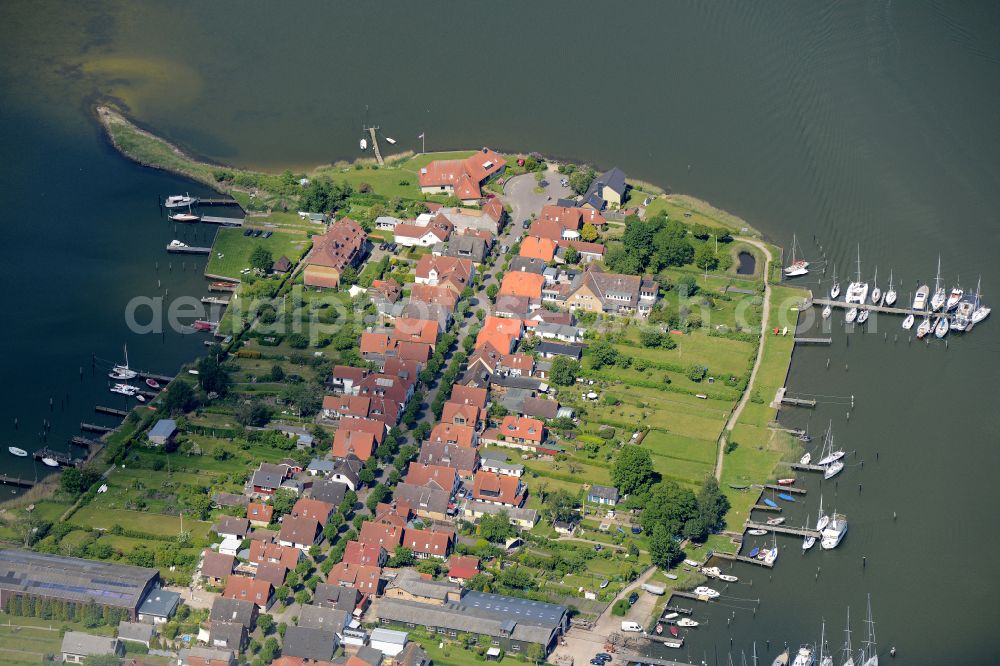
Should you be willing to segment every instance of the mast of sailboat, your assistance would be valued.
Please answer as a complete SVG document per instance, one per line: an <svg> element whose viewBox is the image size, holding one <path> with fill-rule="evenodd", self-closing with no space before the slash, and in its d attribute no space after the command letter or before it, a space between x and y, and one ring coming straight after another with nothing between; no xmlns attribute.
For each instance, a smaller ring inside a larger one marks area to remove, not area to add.
<svg viewBox="0 0 1000 666"><path fill-rule="evenodd" d="M848 606L847 613L847 623L845 627L845 635L846 633L844 650L846 657L845 663L853 663L853 657L851 645L850 617L849 608Z"/></svg>
<svg viewBox="0 0 1000 666"><path fill-rule="evenodd" d="M870 600L870 592L867 596L867 618L866 623L868 626L868 639L866 642L866 649L867 657L869 661L876 655L876 643L874 627L874 622L872 616Z"/></svg>
<svg viewBox="0 0 1000 666"><path fill-rule="evenodd" d="M858 244L857 249L857 283L861 283L860 259L860 244Z"/></svg>
<svg viewBox="0 0 1000 666"><path fill-rule="evenodd" d="M873 286L876 291L877 289L877 264L876 266L874 275Z"/></svg>
<svg viewBox="0 0 1000 666"><path fill-rule="evenodd" d="M821 640L819 646L819 658L818 663L822 665L823 659L823 654L825 639L825 618L821 622Z"/></svg>
<svg viewBox="0 0 1000 666"><path fill-rule="evenodd" d="M980 305L980 295L981 279L981 275L977 281L977 287L975 295L974 311L978 309Z"/></svg>
<svg viewBox="0 0 1000 666"><path fill-rule="evenodd" d="M888 290L890 291L894 291L893 286L893 272L891 268L890 273L889 287Z"/></svg>
<svg viewBox="0 0 1000 666"><path fill-rule="evenodd" d="M753 661L753 666L757 666L758 660L757 661L756 648L756 644L754 640L753 647L752 659Z"/></svg>
<svg viewBox="0 0 1000 666"><path fill-rule="evenodd" d="M938 260L937 274L935 280L935 294L940 288L940 284L941 276L940 278L941 264L940 254Z"/></svg>
<svg viewBox="0 0 1000 666"><path fill-rule="evenodd" d="M125 367L127 370L129 367L127 352L127 342L124 346Z"/></svg>

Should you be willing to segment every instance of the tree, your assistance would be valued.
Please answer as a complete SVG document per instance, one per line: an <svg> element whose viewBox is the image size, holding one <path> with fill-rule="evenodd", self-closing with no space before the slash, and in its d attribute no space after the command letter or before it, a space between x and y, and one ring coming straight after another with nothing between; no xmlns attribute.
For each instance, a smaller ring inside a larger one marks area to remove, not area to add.
<svg viewBox="0 0 1000 666"><path fill-rule="evenodd" d="M664 569L668 569L681 558L683 554L679 546L672 533L663 525L656 525L652 532L650 540L650 554L652 563L657 566Z"/></svg>
<svg viewBox="0 0 1000 666"><path fill-rule="evenodd" d="M554 384L564 386L569 386L574 384L579 373L579 363L568 357L563 356L559 356L552 360L550 371L550 379Z"/></svg>
<svg viewBox="0 0 1000 666"><path fill-rule="evenodd" d="M391 494L391 490L381 483L372 488L366 501L366 507L374 514L376 506L382 502Z"/></svg>
<svg viewBox="0 0 1000 666"><path fill-rule="evenodd" d="M653 327L649 327L643 329L640 333L640 343L645 347L658 347L662 344L664 336L659 329Z"/></svg>
<svg viewBox="0 0 1000 666"><path fill-rule="evenodd" d="M645 492L655 479L655 473L651 456L648 450L637 446L627 445L619 452L612 468L611 478L614 485L623 494L632 494Z"/></svg>
<svg viewBox="0 0 1000 666"><path fill-rule="evenodd" d="M271 408L259 400L254 400L247 403L243 403L239 405L235 411L234 417L241 425L259 427L265 425L271 418Z"/></svg>
<svg viewBox="0 0 1000 666"><path fill-rule="evenodd" d="M269 634L274 625L274 621L272 616L268 614L261 614L257 620L257 625L265 636Z"/></svg>
<svg viewBox="0 0 1000 666"><path fill-rule="evenodd" d="M558 490L548 495L543 506L548 514L550 522L559 521L568 521L573 519L576 515L577 500L567 490Z"/></svg>
<svg viewBox="0 0 1000 666"><path fill-rule="evenodd" d="M536 664L538 664L545 660L545 651L541 644L537 643L531 643L526 650L526 656L528 660Z"/></svg>
<svg viewBox="0 0 1000 666"><path fill-rule="evenodd" d="M69 467L63 470L60 479L60 489L73 496L77 497L87 491L100 477L100 473L88 468L81 469Z"/></svg>
<svg viewBox="0 0 1000 666"><path fill-rule="evenodd" d="M402 546L397 546L395 549L393 554L387 562L387 566L392 567L400 567L412 565L415 560L414 556L411 550Z"/></svg>
<svg viewBox="0 0 1000 666"><path fill-rule="evenodd" d="M228 372L219 361L218 357L221 351L217 346L213 346L208 355L200 359L198 363L198 381L202 389L208 393L214 392L220 396L226 395L230 385L230 378Z"/></svg>
<svg viewBox="0 0 1000 666"><path fill-rule="evenodd" d="M589 170L578 170L571 174L568 179L570 188L577 194L584 194L589 187L594 177L594 172Z"/></svg>
<svg viewBox="0 0 1000 666"><path fill-rule="evenodd" d="M731 505L729 500L722 492L714 476L709 476L697 497L699 512L701 518L709 530L714 530L722 524L724 517L729 510Z"/></svg>
<svg viewBox="0 0 1000 666"><path fill-rule="evenodd" d="M269 272L274 262L271 251L261 245L257 245L253 251L250 258L250 263L251 267L262 272Z"/></svg>
<svg viewBox="0 0 1000 666"><path fill-rule="evenodd" d="M698 513L698 500L692 491L680 487L676 482L668 481L654 485L646 497L640 520L641 525L647 533L651 533L655 525L664 525L672 535L681 532L684 524Z"/></svg>
<svg viewBox="0 0 1000 666"><path fill-rule="evenodd" d="M643 271L643 264L642 257L626 248L620 244L612 244L606 252L604 262L607 267L614 272L626 274L637 274Z"/></svg>
<svg viewBox="0 0 1000 666"><path fill-rule="evenodd" d="M576 248L572 246L568 246L565 251L563 257L566 263L571 264L575 264L579 262L580 255Z"/></svg>
<svg viewBox="0 0 1000 666"><path fill-rule="evenodd" d="M511 523L508 515L506 511L502 511L495 514L483 516L480 520L479 525L479 535L484 539L492 543L504 543L507 539L516 535L517 531Z"/></svg>
<svg viewBox="0 0 1000 666"><path fill-rule="evenodd" d="M680 296L689 298L695 295L699 290L695 276L689 275L684 275L677 281L677 290Z"/></svg>
<svg viewBox="0 0 1000 666"><path fill-rule="evenodd" d="M680 266L691 262L694 254L694 249L687 237L687 231L682 223L672 220L666 220L653 237L654 259L656 265L651 268L660 269L670 266Z"/></svg>
<svg viewBox="0 0 1000 666"><path fill-rule="evenodd" d="M594 224L588 222L584 224L581 230L581 239L587 242L593 242L597 240L599 236L598 230Z"/></svg>
<svg viewBox="0 0 1000 666"><path fill-rule="evenodd" d="M686 374L689 379L694 382L701 382L707 374L707 371L705 367L698 364L693 364L687 369Z"/></svg>
<svg viewBox="0 0 1000 666"><path fill-rule="evenodd" d="M703 270L713 270L718 266L719 261L713 248L708 243L704 243L695 250L694 257L694 262L697 267Z"/></svg>
<svg viewBox="0 0 1000 666"><path fill-rule="evenodd" d="M297 499L296 495L290 489L280 488L272 494L271 502L273 509L273 520L290 513Z"/></svg>
<svg viewBox="0 0 1000 666"><path fill-rule="evenodd" d="M273 364L271 368L270 373L270 380L273 382L279 382L283 380L285 376L285 372L281 366L277 364Z"/></svg>
<svg viewBox="0 0 1000 666"><path fill-rule="evenodd" d="M531 589L535 586L534 581L531 575L527 570L517 566L513 566L502 570L497 577L497 581L501 584L509 588L521 590L527 590Z"/></svg>
<svg viewBox="0 0 1000 666"><path fill-rule="evenodd" d="M194 408L197 404L193 389L186 381L180 380L173 380L170 384L160 405L162 410L167 414L177 414L186 412Z"/></svg>
<svg viewBox="0 0 1000 666"><path fill-rule="evenodd" d="M599 369L605 366L615 365L618 359L618 352L612 344L606 340L601 340L592 344L587 350L587 354L590 359L593 369Z"/></svg>
<svg viewBox="0 0 1000 666"><path fill-rule="evenodd" d="M262 646L260 651L259 656L263 661L265 663L270 663L276 658L279 648L279 644L277 640L274 636L272 636L267 638L267 639Z"/></svg>
<svg viewBox="0 0 1000 666"><path fill-rule="evenodd" d="M490 300L495 302L497 296L499 292L499 288L497 284L492 283L487 286L486 291L487 296Z"/></svg>

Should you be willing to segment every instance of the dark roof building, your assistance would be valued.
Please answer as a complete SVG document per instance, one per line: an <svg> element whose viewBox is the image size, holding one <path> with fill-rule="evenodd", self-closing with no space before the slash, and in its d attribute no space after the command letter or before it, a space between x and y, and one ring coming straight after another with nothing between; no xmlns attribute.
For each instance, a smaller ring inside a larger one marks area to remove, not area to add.
<svg viewBox="0 0 1000 666"><path fill-rule="evenodd" d="M7 600L14 596L26 596L86 604L91 601L101 606L128 610L131 620L138 620L138 609L144 598L159 583L159 574L156 569L116 564L38 553L17 549L2 549L0 553L0 607L6 608Z"/></svg>
<svg viewBox="0 0 1000 666"><path fill-rule="evenodd" d="M336 507L340 505L344 498L348 489L347 485L337 481L323 479L314 482L308 496L314 499L331 504Z"/></svg>
<svg viewBox="0 0 1000 666"><path fill-rule="evenodd" d="M536 344L535 351L544 358L551 358L557 356L565 356L579 361L582 356L583 347L578 345L568 344L561 344L543 341Z"/></svg>
<svg viewBox="0 0 1000 666"><path fill-rule="evenodd" d="M257 606L251 601L222 597L216 597L212 605L209 618L211 623L222 622L235 623L249 628L253 627L257 613Z"/></svg>
<svg viewBox="0 0 1000 666"><path fill-rule="evenodd" d="M337 636L335 631L298 626L289 626L286 630L283 641L282 650L283 655L315 660L330 660L337 645Z"/></svg>

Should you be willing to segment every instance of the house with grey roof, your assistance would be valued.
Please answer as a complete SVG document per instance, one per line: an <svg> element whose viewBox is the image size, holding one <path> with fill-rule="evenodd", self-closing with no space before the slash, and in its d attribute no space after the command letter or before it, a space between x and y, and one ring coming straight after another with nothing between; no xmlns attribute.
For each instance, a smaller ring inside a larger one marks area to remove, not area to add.
<svg viewBox="0 0 1000 666"><path fill-rule="evenodd" d="M461 593L461 588L449 582L432 580L423 578L414 568L401 568L389 582L384 591L383 598L412 600L430 604L443 604L450 600L454 601L458 599Z"/></svg>
<svg viewBox="0 0 1000 666"><path fill-rule="evenodd" d="M543 419L551 419L556 418L560 406L558 401L532 397L527 397L521 403L519 412L523 415Z"/></svg>
<svg viewBox="0 0 1000 666"><path fill-rule="evenodd" d="M309 474L314 476L319 475L327 475L333 472L335 465L334 461L325 459L313 458L308 465L306 469Z"/></svg>
<svg viewBox="0 0 1000 666"><path fill-rule="evenodd" d="M532 329L534 334L543 339L557 340L563 342L578 342L582 340L584 335L584 330L578 327L554 323L542 322L537 325Z"/></svg>
<svg viewBox="0 0 1000 666"><path fill-rule="evenodd" d="M286 656L299 657L306 659L328 661L339 644L336 631L299 626L288 626L283 639L282 654Z"/></svg>
<svg viewBox="0 0 1000 666"><path fill-rule="evenodd" d="M159 419L156 423L150 430L148 434L148 439L151 444L158 446L163 446L173 441L178 431L176 421L172 419Z"/></svg>
<svg viewBox="0 0 1000 666"><path fill-rule="evenodd" d="M153 625L144 623L137 623L122 621L118 625L117 636L122 641L129 641L142 644L148 647L153 635L154 629Z"/></svg>
<svg viewBox="0 0 1000 666"><path fill-rule="evenodd" d="M553 358L557 356L564 356L578 361L582 356L583 346L576 344L562 344L546 341L537 344L534 351L544 358Z"/></svg>
<svg viewBox="0 0 1000 666"><path fill-rule="evenodd" d="M486 449L481 453L480 466L482 470L488 471L503 475L521 477L524 472L524 465L509 462L506 453L490 449Z"/></svg>
<svg viewBox="0 0 1000 666"><path fill-rule="evenodd" d="M483 262L489 250L489 245L485 239L477 236L464 234L453 234L447 242L436 244L432 250L432 254L439 256L444 256L467 259L477 264Z"/></svg>
<svg viewBox="0 0 1000 666"><path fill-rule="evenodd" d="M383 652L377 648L370 645L366 645L359 648L355 656L369 666L381 666L383 659Z"/></svg>
<svg viewBox="0 0 1000 666"><path fill-rule="evenodd" d="M123 652L123 648L118 638L113 637L97 636L81 632L69 631L64 635L61 648L63 662L81 664L89 657L112 655L120 656Z"/></svg>
<svg viewBox="0 0 1000 666"><path fill-rule="evenodd" d="M137 617L140 622L146 622L154 624L166 623L175 612L180 600L180 594L160 588L156 588L148 594L139 607L137 613Z"/></svg>
<svg viewBox="0 0 1000 666"><path fill-rule="evenodd" d="M527 272L542 275L548 266L546 262L536 258L516 256L511 259L508 272Z"/></svg>
<svg viewBox="0 0 1000 666"><path fill-rule="evenodd" d="M210 627L209 632L209 643L212 647L231 650L238 653L243 650L249 640L248 628L239 623L225 622L213 622Z"/></svg>
<svg viewBox="0 0 1000 666"><path fill-rule="evenodd" d="M593 484L588 492L587 498L587 502L614 507L620 501L619 491L615 487Z"/></svg>
<svg viewBox="0 0 1000 666"><path fill-rule="evenodd" d="M395 658L395 662L396 666L431 666L431 660L420 644L411 640Z"/></svg>
<svg viewBox="0 0 1000 666"><path fill-rule="evenodd" d="M525 653L530 645L540 645L547 655L569 626L568 610L566 606L531 600L466 590L459 600L436 605L388 597L380 600L377 611L380 623L413 628L421 626L443 635L454 636L463 633L489 637L493 645L511 653Z"/></svg>
<svg viewBox="0 0 1000 666"><path fill-rule="evenodd" d="M404 482L397 485L393 496L408 503L413 511L419 516L433 520L447 520L448 511L451 493L447 490L429 486L420 486Z"/></svg>
<svg viewBox="0 0 1000 666"><path fill-rule="evenodd" d="M350 613L336 608L308 604L302 606L299 615L298 625L302 627L330 630L340 633L347 625L350 619Z"/></svg>
<svg viewBox="0 0 1000 666"><path fill-rule="evenodd" d="M332 504L337 507L341 504L345 497L348 487L346 484L330 479L315 481L308 493L311 498Z"/></svg>
<svg viewBox="0 0 1000 666"><path fill-rule="evenodd" d="M594 178L578 206L592 208L599 211L609 206L619 209L625 200L625 195L628 187L626 181L626 175L619 167L614 167L608 171Z"/></svg>
<svg viewBox="0 0 1000 666"><path fill-rule="evenodd" d="M364 598L361 592L354 587L344 587L338 584L319 583L314 593L313 600L315 604L336 609L353 615Z"/></svg>
<svg viewBox="0 0 1000 666"><path fill-rule="evenodd" d="M505 512L512 525L524 529L532 529L537 523L539 518L538 511L534 509L507 507L492 503L472 500L465 503L463 511L465 517L474 521L485 515L494 515Z"/></svg>
<svg viewBox="0 0 1000 666"><path fill-rule="evenodd" d="M203 647L199 646L189 648L185 650L181 650L178 655L178 662L181 664L203 664L206 666L216 666L224 664L230 666L235 666L237 662L233 650L211 647Z"/></svg>
<svg viewBox="0 0 1000 666"><path fill-rule="evenodd" d="M408 635L406 632L379 627L372 630L369 643L370 647L382 653L391 657L395 657L402 652L407 643Z"/></svg>

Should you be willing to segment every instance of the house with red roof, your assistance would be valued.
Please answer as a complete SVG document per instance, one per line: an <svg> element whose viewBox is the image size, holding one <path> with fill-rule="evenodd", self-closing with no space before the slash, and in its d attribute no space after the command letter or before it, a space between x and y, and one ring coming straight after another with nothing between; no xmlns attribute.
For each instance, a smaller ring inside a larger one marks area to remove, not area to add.
<svg viewBox="0 0 1000 666"><path fill-rule="evenodd" d="M359 418L357 419L345 419L340 422L338 428L342 430L366 432L370 434L374 437L376 444L381 444L384 440L386 433L386 425L381 421L365 418Z"/></svg>
<svg viewBox="0 0 1000 666"><path fill-rule="evenodd" d="M453 468L462 479L471 479L479 464L479 454L477 449L460 447L455 444L424 442L421 447L418 462L425 464L443 465Z"/></svg>
<svg viewBox="0 0 1000 666"><path fill-rule="evenodd" d="M251 525L258 527L266 527L271 521L273 514L273 507L267 504L260 502L250 502L247 507L247 517Z"/></svg>
<svg viewBox="0 0 1000 666"><path fill-rule="evenodd" d="M481 410L475 405L459 403L450 400L444 404L441 418L441 422L449 423L476 428L480 425Z"/></svg>
<svg viewBox="0 0 1000 666"><path fill-rule="evenodd" d="M454 196L466 204L476 204L482 197L481 186L492 178L503 172L506 166L506 160L496 152L484 147L468 158L457 160L434 160L420 170L418 177L422 193L430 194L444 194Z"/></svg>
<svg viewBox="0 0 1000 666"><path fill-rule="evenodd" d="M428 247L447 241L454 230L454 225L444 215L438 215L425 226L407 223L398 224L393 231L393 239L397 244L409 247Z"/></svg>
<svg viewBox="0 0 1000 666"><path fill-rule="evenodd" d="M450 396L450 401L462 404L470 404L476 406L485 411L488 400L488 390L484 388L471 387L454 384Z"/></svg>
<svg viewBox="0 0 1000 666"><path fill-rule="evenodd" d="M514 415L507 415L503 419L494 439L490 437L490 442L498 445L535 451L542 447L546 435L543 421L527 417Z"/></svg>
<svg viewBox="0 0 1000 666"><path fill-rule="evenodd" d="M488 471L480 470L475 475L472 496L474 500L501 505L513 508L518 508L523 504L526 494L526 488L522 482L520 477L504 475Z"/></svg>
<svg viewBox="0 0 1000 666"><path fill-rule="evenodd" d="M349 455L353 455L364 462L371 457L376 447L375 437L371 433L362 431L343 429L338 428L333 440L332 453L333 458L345 458Z"/></svg>
<svg viewBox="0 0 1000 666"><path fill-rule="evenodd" d="M589 223L599 228L607 223L600 211L589 208L567 207L556 205L544 205L541 210L537 219L556 222L565 228L576 230L581 228L585 224Z"/></svg>
<svg viewBox="0 0 1000 666"><path fill-rule="evenodd" d="M562 239L555 242L558 247L556 254L556 261L564 261L565 251L572 246L579 254L579 263L584 264L603 259L605 252L605 246L601 244L572 239Z"/></svg>
<svg viewBox="0 0 1000 666"><path fill-rule="evenodd" d="M452 531L406 528L402 545L410 550L417 559L439 558L444 560L450 553L455 535Z"/></svg>
<svg viewBox="0 0 1000 666"><path fill-rule="evenodd" d="M475 428L469 426L457 425L453 423L448 423L440 422L434 426L427 441L438 443L445 443L454 444L466 448L475 448L478 443L479 435Z"/></svg>
<svg viewBox="0 0 1000 666"><path fill-rule="evenodd" d="M334 393L345 395L358 395L358 388L360 383L371 371L367 368L359 368L351 366L341 365L336 365L331 373L330 386Z"/></svg>
<svg viewBox="0 0 1000 666"><path fill-rule="evenodd" d="M380 546L391 552L402 543L403 533L403 527L383 521L368 521L363 523L357 540L364 544Z"/></svg>
<svg viewBox="0 0 1000 666"><path fill-rule="evenodd" d="M518 256L535 259L544 262L549 262L554 259L556 248L556 242L548 238L529 235L522 239Z"/></svg>
<svg viewBox="0 0 1000 666"><path fill-rule="evenodd" d="M376 544L365 544L355 540L347 542L342 561L348 564L383 567L388 557L388 553L386 549L380 545Z"/></svg>
<svg viewBox="0 0 1000 666"><path fill-rule="evenodd" d="M505 274L501 283L499 294L503 295L520 296L528 298L531 305L541 305L542 289L546 279L541 275L524 271L512 271Z"/></svg>
<svg viewBox="0 0 1000 666"><path fill-rule="evenodd" d="M438 255L424 255L418 262L415 269L415 283L436 286L445 286L459 293L466 287L470 285L475 273L474 263L468 259Z"/></svg>
<svg viewBox="0 0 1000 666"><path fill-rule="evenodd" d="M507 354L502 356L497 367L500 372L513 376L532 376L534 369L534 359L531 355L522 353L516 353L514 354Z"/></svg>
<svg viewBox="0 0 1000 666"><path fill-rule="evenodd" d="M454 493L459 483L459 478L455 469L444 465L424 464L417 462L411 462L405 479L406 483L418 486L429 486L446 491L449 495Z"/></svg>
<svg viewBox="0 0 1000 666"><path fill-rule="evenodd" d="M432 352L435 347L440 329L437 320L425 320L403 317L396 319L390 336L392 340L422 343L430 346Z"/></svg>
<svg viewBox="0 0 1000 666"><path fill-rule="evenodd" d="M313 519L319 522L321 526L325 526L336 508L333 504L312 498L300 498L296 502L292 509L291 514L294 517L303 517Z"/></svg>
<svg viewBox="0 0 1000 666"><path fill-rule="evenodd" d="M460 295L445 286L413 283L410 289L410 303L424 303L430 305L436 305L440 307L449 314L454 313Z"/></svg>
<svg viewBox="0 0 1000 666"><path fill-rule="evenodd" d="M285 546L275 543L270 543L255 540L251 542L249 552L249 563L257 565L267 562L274 563L279 563L287 569L294 569L297 565L302 556L301 551L295 548Z"/></svg>
<svg viewBox="0 0 1000 666"><path fill-rule="evenodd" d="M306 257L303 277L305 286L336 288L345 269L349 267L357 268L370 251L370 244L367 239L367 234L359 224L349 218L344 218L330 226L324 235L314 237L312 249Z"/></svg>
<svg viewBox="0 0 1000 666"><path fill-rule="evenodd" d="M244 601L249 601L255 604L260 611L266 611L271 599L272 587L269 582L240 575L231 575L228 579L222 597Z"/></svg>
<svg viewBox="0 0 1000 666"><path fill-rule="evenodd" d="M449 581L458 584L463 584L479 573L480 560L476 557L470 556L452 555L448 562L449 565L448 576Z"/></svg>
<svg viewBox="0 0 1000 666"><path fill-rule="evenodd" d="M327 579L327 583L347 587L352 587L369 596L376 597L381 593L381 568L377 566L349 564L342 561L332 568Z"/></svg>

